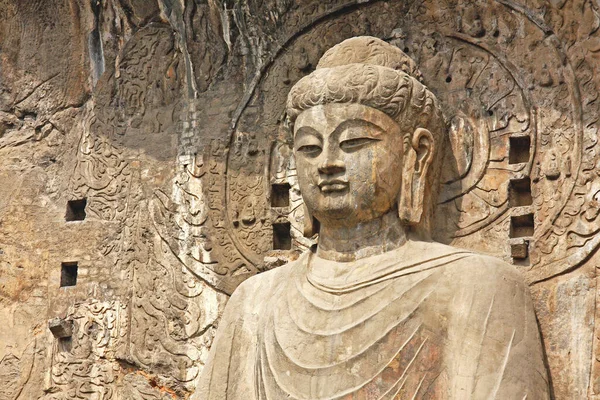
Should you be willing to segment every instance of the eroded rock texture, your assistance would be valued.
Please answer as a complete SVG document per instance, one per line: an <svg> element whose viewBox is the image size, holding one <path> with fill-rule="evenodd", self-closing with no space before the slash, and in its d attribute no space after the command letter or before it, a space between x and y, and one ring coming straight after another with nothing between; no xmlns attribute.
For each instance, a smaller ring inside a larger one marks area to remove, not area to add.
<svg viewBox="0 0 600 400"><path fill-rule="evenodd" d="M228 296L243 279L292 259L313 242L302 237L303 211L290 150L291 138L283 118L287 93L297 80L311 72L325 50L351 36L373 35L398 46L418 62L425 83L437 95L452 126L449 149L458 161L444 171L437 237L444 242L496 255L519 266L532 291L543 338L553 392L556 399L600 398L600 324L596 319L598 246L600 242L600 184L598 152L600 13L597 2L577 0L400 1L284 0L245 1L39 0L0 0L0 399L184 399L193 392ZM56 317L72 322L72 338L54 338L47 321Z"/></svg>

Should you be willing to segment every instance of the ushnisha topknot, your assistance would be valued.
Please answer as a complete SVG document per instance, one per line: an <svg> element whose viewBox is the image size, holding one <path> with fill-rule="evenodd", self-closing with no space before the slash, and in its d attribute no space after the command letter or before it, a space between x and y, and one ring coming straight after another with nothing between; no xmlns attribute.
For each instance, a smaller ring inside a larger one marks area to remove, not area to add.
<svg viewBox="0 0 600 400"><path fill-rule="evenodd" d="M375 108L387 114L396 121L404 132L411 133L418 127L426 128L439 138L444 130L445 122L435 97L421 82L422 76L414 61L397 47L375 37L362 36L348 39L329 49L321 58L315 71L298 81L290 91L287 101L287 114L291 125L301 112L315 106L331 103L356 103Z"/></svg>
<svg viewBox="0 0 600 400"><path fill-rule="evenodd" d="M350 64L367 64L381 66L404 72L421 82L423 81L422 75L414 61L400 49L378 38L365 36L361 36L348 39L329 49L320 59L316 69L325 68L330 68Z"/></svg>

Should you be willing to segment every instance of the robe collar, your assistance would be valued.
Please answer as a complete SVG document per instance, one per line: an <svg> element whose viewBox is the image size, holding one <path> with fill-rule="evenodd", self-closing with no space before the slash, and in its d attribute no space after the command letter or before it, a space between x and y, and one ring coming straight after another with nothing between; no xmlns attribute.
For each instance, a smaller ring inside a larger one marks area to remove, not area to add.
<svg viewBox="0 0 600 400"><path fill-rule="evenodd" d="M321 291L333 294L342 294L351 292L402 276L436 268L472 255L470 251L455 248L434 242L415 241L409 240L399 248L377 255L350 262L339 262L323 259L310 251L303 254L298 261L302 264L306 273L306 278L310 284Z"/></svg>

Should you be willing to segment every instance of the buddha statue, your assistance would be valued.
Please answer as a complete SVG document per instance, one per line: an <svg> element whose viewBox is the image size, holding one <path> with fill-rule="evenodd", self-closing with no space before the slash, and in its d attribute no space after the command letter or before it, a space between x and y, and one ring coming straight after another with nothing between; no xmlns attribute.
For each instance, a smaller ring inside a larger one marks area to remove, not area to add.
<svg viewBox="0 0 600 400"><path fill-rule="evenodd" d="M318 245L291 263L253 277L241 284L229 299L194 398L203 400L362 399L549 399L548 381L540 335L529 291L516 270L501 260L434 242L430 239L438 189L446 126L437 98L421 83L422 78L413 60L396 47L373 37L356 37L340 43L324 54L315 71L297 82L288 95L287 114L294 136L294 151L301 193L306 207L306 230L309 235L318 231Z"/></svg>

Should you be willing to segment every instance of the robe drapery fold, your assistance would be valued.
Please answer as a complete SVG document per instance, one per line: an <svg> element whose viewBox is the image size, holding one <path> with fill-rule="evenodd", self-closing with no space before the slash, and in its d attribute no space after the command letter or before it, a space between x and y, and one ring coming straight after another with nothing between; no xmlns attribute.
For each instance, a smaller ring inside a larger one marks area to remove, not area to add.
<svg viewBox="0 0 600 400"><path fill-rule="evenodd" d="M528 289L514 268L499 260L435 243L410 241L399 249L349 263L328 261L308 252L292 263L249 279L236 290L228 303L194 398L203 400L360 399L549 399L546 371L538 329Z"/></svg>

